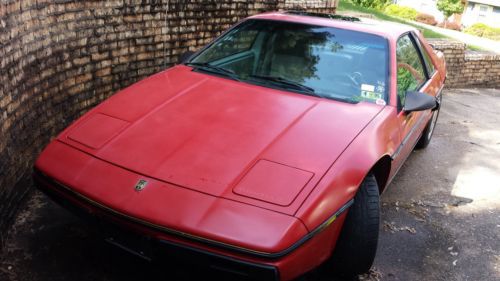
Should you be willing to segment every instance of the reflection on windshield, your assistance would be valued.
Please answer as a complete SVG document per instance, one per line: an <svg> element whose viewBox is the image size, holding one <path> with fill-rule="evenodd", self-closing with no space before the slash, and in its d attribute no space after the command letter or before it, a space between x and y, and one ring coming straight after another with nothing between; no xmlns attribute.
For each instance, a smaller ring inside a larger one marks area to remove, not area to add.
<svg viewBox="0 0 500 281"><path fill-rule="evenodd" d="M251 83L259 83L265 86L277 87L289 90L292 83L296 85L295 89L309 89L317 95L322 97L355 102L364 100L381 104L385 104L387 100L387 77L388 69L387 40L381 37L365 33L341 29L286 22L262 20L247 20L229 32L195 57L191 62L208 64L226 69L235 73L239 79ZM251 79L251 77L266 77L270 79Z"/></svg>

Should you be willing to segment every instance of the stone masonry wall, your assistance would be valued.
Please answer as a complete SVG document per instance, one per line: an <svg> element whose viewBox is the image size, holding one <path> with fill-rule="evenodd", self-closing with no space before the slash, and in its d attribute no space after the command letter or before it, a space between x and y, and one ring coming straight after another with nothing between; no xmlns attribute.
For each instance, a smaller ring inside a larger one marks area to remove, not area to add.
<svg viewBox="0 0 500 281"><path fill-rule="evenodd" d="M33 161L49 140L78 117L101 101L117 91L173 64L183 52L201 47L239 20L253 14L290 7L288 0L113 0L102 1L81 0L0 0L0 247L2 243L2 235L7 227L21 199L30 189L30 178ZM334 8L328 0L294 1L293 6L301 2L302 7L312 11L333 12Z"/></svg>
<svg viewBox="0 0 500 281"><path fill-rule="evenodd" d="M284 9L290 10L299 9L314 9L315 12L322 12L329 13L335 10L338 5L338 0L279 0L279 8Z"/></svg>
<svg viewBox="0 0 500 281"><path fill-rule="evenodd" d="M441 40L429 40L429 42L435 49L443 52L447 65L447 74L446 87L451 88L468 88L472 87L481 88L500 88L500 55L496 54L473 51L468 51L465 44L457 41L439 39Z"/></svg>

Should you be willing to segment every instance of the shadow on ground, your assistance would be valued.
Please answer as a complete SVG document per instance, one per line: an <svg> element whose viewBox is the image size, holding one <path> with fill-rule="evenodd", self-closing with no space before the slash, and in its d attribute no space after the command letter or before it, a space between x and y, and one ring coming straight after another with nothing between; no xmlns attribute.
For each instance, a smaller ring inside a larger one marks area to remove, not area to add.
<svg viewBox="0 0 500 281"><path fill-rule="evenodd" d="M378 254L372 271L369 275L361 276L360 280L500 280L500 191L500 90L455 90L445 93L440 119L431 145L425 151L417 151L412 154L382 198L381 234ZM107 245L93 229L40 194L35 192L26 203L9 235L4 253L0 260L0 280L24 281L93 280L125 281L132 280L208 280L207 273L191 266L171 266L168 261L161 264L151 264ZM303 278L309 281L338 281L319 272L314 272ZM211 279L220 280L219 276Z"/></svg>

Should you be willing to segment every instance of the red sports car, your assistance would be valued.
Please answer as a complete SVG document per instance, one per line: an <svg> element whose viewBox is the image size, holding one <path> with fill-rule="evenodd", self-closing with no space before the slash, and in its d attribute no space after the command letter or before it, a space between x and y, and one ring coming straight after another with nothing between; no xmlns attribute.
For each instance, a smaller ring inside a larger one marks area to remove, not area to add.
<svg viewBox="0 0 500 281"><path fill-rule="evenodd" d="M186 55L182 63L133 85L113 96L80 118L48 145L36 162L34 177L39 188L63 205L82 212L99 221L109 242L146 259L154 259L167 255L234 274L239 278L263 280L291 280L323 264L335 273L351 276L368 271L375 257L379 228L379 197L414 148L425 148L430 142L439 112L442 90L446 75L443 54L435 54L420 33L411 27L341 16L291 12L259 14L242 21L200 51Z"/></svg>

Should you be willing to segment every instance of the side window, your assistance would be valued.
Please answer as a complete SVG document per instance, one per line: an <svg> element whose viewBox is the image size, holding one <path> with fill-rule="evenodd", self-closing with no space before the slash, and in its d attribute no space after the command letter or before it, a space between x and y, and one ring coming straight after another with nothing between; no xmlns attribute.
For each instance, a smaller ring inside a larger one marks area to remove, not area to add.
<svg viewBox="0 0 500 281"><path fill-rule="evenodd" d="M397 83L398 103L398 107L401 108L404 106L406 92L417 90L425 83L426 79L423 65L418 52L411 38L410 38L408 34L398 40L396 49L397 63Z"/></svg>
<svg viewBox="0 0 500 281"><path fill-rule="evenodd" d="M434 74L435 70L435 68L429 55L427 51L423 46L420 40L416 37L414 37L417 43L422 54L423 60L424 58L425 65L429 79Z"/></svg>

